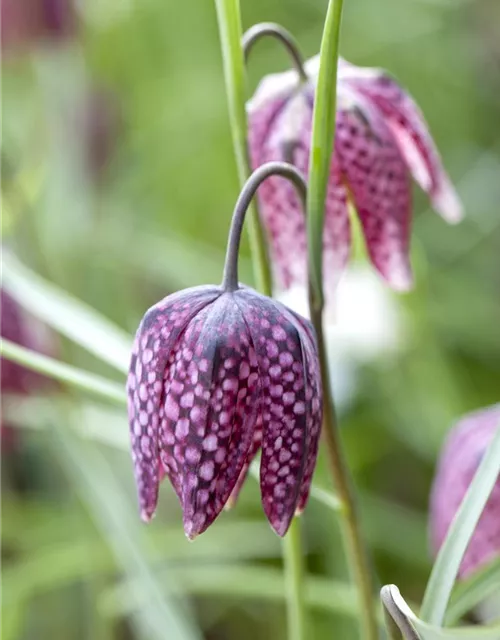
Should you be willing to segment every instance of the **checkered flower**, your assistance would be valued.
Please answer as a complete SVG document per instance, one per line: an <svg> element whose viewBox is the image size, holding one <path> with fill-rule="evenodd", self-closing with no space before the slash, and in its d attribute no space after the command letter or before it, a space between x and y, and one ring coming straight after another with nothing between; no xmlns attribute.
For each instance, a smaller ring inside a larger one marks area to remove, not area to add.
<svg viewBox="0 0 500 640"><path fill-rule="evenodd" d="M153 516L157 505L159 484L165 475L169 478L182 506L186 536L193 538L209 526L227 503L234 502L253 459L261 448L260 485L264 510L273 529L281 536L285 535L294 513L302 511L307 500L316 459L322 415L321 385L315 337L310 323L281 304L239 284L235 272L240 225L235 246L229 248L223 285L195 287L170 295L149 310L140 324L134 344L127 387L132 450L142 518L147 521Z"/></svg>
<svg viewBox="0 0 500 640"><path fill-rule="evenodd" d="M484 453L500 424L500 403L467 415L453 428L449 435L440 459L436 477L433 485L430 506L430 531L433 551L437 552L444 540L452 520L473 478ZM461 578L467 577L481 566L500 554L500 477L490 496L466 551L459 572Z"/></svg>
<svg viewBox="0 0 500 640"><path fill-rule="evenodd" d="M324 235L324 270L327 293L333 291L349 258L351 239L348 202L352 201L360 220L371 261L390 286L397 290L408 290L412 284L409 249L412 209L410 174L428 194L434 207L448 222L456 222L462 217L461 204L446 174L422 113L409 95L385 72L374 69L363 69L339 60L338 93L335 145L327 194ZM293 164L304 173L308 171L314 91L318 70L318 56L304 64L302 78L294 71L271 75L265 78L248 104L250 154L253 168L271 160L284 160ZM266 182L259 191L261 216L268 233L275 280L278 290L286 290L295 284L304 285L306 281L306 237L303 207L290 185L278 176Z"/></svg>

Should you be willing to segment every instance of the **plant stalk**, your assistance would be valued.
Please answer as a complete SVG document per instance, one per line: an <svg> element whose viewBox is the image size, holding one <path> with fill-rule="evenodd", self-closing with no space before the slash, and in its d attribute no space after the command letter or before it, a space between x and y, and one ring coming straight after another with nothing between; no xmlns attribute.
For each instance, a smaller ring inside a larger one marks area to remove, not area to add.
<svg viewBox="0 0 500 640"><path fill-rule="evenodd" d="M362 637L368 640L376 640L378 636L378 627L372 589L372 580L367 548L362 536L352 481L343 453L331 392L330 377L323 328L323 310L324 304L322 262L323 233L325 202L334 142L336 114L337 71L339 50L340 28L343 0L329 0L320 52L320 62L314 104L307 203L308 264L309 274L309 298L311 319L316 331L324 394L323 440L325 444L329 465L343 508L341 515L342 530L349 568L358 591Z"/></svg>
<svg viewBox="0 0 500 640"><path fill-rule="evenodd" d="M248 153L247 132L245 65L239 0L215 0L222 52L224 72L232 137L240 184L243 187L251 172ZM306 640L308 635L305 629L306 616L304 592L304 565L299 524L294 517L283 543L283 555L286 572L288 577L287 592L288 636L290 640ZM248 224L251 253L256 287L263 294L272 296L272 281L265 241L256 206L254 204L249 211Z"/></svg>

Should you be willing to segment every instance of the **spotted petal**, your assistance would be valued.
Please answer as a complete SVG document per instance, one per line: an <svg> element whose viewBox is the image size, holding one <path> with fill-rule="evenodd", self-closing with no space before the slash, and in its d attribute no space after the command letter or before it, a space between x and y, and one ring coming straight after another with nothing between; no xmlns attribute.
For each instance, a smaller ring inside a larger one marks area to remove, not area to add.
<svg viewBox="0 0 500 640"><path fill-rule="evenodd" d="M350 191L361 222L369 254L374 265L393 288L406 291L411 286L412 278L408 255L411 219L411 190L405 164L391 131L380 117L364 103L363 110L357 107L342 110L337 113L335 149L342 173Z"/></svg>
<svg viewBox="0 0 500 640"><path fill-rule="evenodd" d="M340 68L340 82L346 82L372 101L385 117L389 126L393 132L402 154L414 178L429 195L436 211L449 222L459 222L463 215L462 205L445 171L438 151L429 132L429 128L421 111L411 96L387 73L376 69L361 69L344 61Z"/></svg>
<svg viewBox="0 0 500 640"><path fill-rule="evenodd" d="M259 381L256 358L244 320L231 292L226 293L205 308L191 321L176 348L175 362L170 369L166 390L165 419L162 441L162 459L177 490L183 508L185 533L191 538L204 531L220 513L235 486L251 447L259 409Z"/></svg>
<svg viewBox="0 0 500 640"><path fill-rule="evenodd" d="M257 294L240 291L239 297L243 305L242 310L248 325L256 353L261 383L263 434L260 480L264 510L273 529L282 536L286 533L299 501L301 488L308 460L308 445L310 441L311 418L309 407L312 391L309 387L308 374L303 355L303 341L309 341L309 336L291 314L277 302L258 307L250 304Z"/></svg>
<svg viewBox="0 0 500 640"><path fill-rule="evenodd" d="M139 498L141 517L146 521L151 519L156 509L159 483L164 473L159 460L160 408L164 392L163 381L165 369L179 337L191 319L204 307L221 294L217 287L197 287L167 297L149 310L140 325L134 341L127 384L129 421L132 453Z"/></svg>
<svg viewBox="0 0 500 640"><path fill-rule="evenodd" d="M301 201L293 185L282 177L276 176L268 179L259 189L260 213L269 238L274 279L279 290L285 290L294 285L306 286L307 280L307 261L305 215ZM250 122L250 136L253 168L269 161L283 161L293 163L305 176L308 172L310 139L312 119L312 97L310 88L305 88L290 98L269 118L266 135ZM350 228L347 207L347 192L341 180L337 162L333 159L327 195L324 232L323 268L329 283L328 292L333 291L348 260L350 249Z"/></svg>

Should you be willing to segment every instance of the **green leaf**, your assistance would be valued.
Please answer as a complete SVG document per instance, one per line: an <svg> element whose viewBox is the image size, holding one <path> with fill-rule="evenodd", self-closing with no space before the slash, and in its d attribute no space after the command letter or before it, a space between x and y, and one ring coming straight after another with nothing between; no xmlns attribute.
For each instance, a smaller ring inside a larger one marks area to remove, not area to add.
<svg viewBox="0 0 500 640"><path fill-rule="evenodd" d="M124 373L128 370L132 342L132 338L125 332L99 314L95 310L46 281L23 265L13 256L6 253L2 256L3 276L3 286L14 299L34 315L59 332L105 362Z"/></svg>
<svg viewBox="0 0 500 640"><path fill-rule="evenodd" d="M450 526L444 542L440 549L431 573L424 596L422 607L420 613L422 620L434 625L442 625L452 589L464 554L490 494L497 480L500 470L500 427L496 433L481 462L465 496Z"/></svg>
<svg viewBox="0 0 500 640"><path fill-rule="evenodd" d="M77 368L20 346L8 340L2 339L0 343L0 354L5 358L37 372L48 376L63 383L121 405L126 405L125 391L123 387L100 376L86 372Z"/></svg>
<svg viewBox="0 0 500 640"><path fill-rule="evenodd" d="M450 603L447 610L446 618L447 624L452 624L456 622L465 614L470 611L478 604L490 596L495 593L500 594L500 557L483 567L468 578L460 582L455 588L450 599Z"/></svg>
<svg viewBox="0 0 500 640"><path fill-rule="evenodd" d="M400 624L402 621L409 629L405 637L410 637L409 630L413 630L413 636L416 632L421 640L499 640L500 636L500 626L489 626L459 627L454 629L444 628L425 622L420 618L416 616L401 595L398 588L394 585L388 585L382 588L382 598L387 610L393 609L396 612L391 611L391 617L395 620L399 619ZM388 599L392 605L392 608L387 605Z"/></svg>

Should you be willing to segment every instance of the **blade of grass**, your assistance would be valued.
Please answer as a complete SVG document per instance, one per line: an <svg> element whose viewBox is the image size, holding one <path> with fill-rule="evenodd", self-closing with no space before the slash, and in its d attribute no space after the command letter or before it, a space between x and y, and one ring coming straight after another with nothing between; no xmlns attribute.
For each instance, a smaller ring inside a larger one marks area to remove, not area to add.
<svg viewBox="0 0 500 640"><path fill-rule="evenodd" d="M464 554L486 503L500 472L500 427L499 427L479 466L466 494L450 526L445 540L440 549L432 570L425 592L420 614L422 620L433 625L442 626L454 583Z"/></svg>
<svg viewBox="0 0 500 640"><path fill-rule="evenodd" d="M129 335L90 307L62 290L46 281L23 265L14 257L5 252L2 257L3 277L2 285L15 300L34 315L65 336L121 372L127 373L130 358L132 339Z"/></svg>
<svg viewBox="0 0 500 640"><path fill-rule="evenodd" d="M500 558L497 558L486 566L476 572L467 579L460 582L455 588L451 596L449 605L447 609L446 620L447 624L452 624L458 622L463 615L470 611L478 604L493 594L498 594L500 597Z"/></svg>
<svg viewBox="0 0 500 640"><path fill-rule="evenodd" d="M0 352L1 356L37 372L48 376L65 384L100 397L120 405L126 405L126 400L123 387L100 376L86 372L77 368L20 346L8 340L0 339Z"/></svg>

